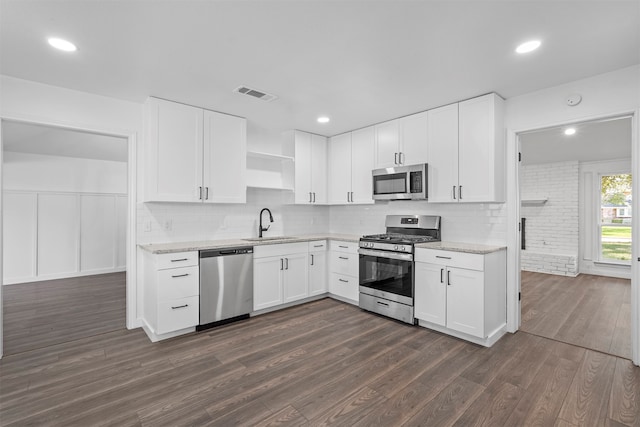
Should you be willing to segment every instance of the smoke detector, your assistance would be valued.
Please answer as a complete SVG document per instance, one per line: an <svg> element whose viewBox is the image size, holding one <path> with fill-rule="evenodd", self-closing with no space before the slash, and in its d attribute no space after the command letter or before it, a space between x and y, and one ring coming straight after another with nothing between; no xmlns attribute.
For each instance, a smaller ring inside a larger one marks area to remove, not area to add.
<svg viewBox="0 0 640 427"><path fill-rule="evenodd" d="M255 89L245 86L240 86L233 90L235 92L256 98L266 102L272 101L278 98L276 95L271 94Z"/></svg>

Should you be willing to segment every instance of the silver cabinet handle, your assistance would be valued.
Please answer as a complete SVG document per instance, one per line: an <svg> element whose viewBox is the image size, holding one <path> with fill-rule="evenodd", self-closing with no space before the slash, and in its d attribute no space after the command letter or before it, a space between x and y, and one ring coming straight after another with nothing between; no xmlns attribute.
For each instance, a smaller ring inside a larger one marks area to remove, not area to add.
<svg viewBox="0 0 640 427"><path fill-rule="evenodd" d="M281 265L280 270L284 270L284 262L282 258L280 260Z"/></svg>
<svg viewBox="0 0 640 427"><path fill-rule="evenodd" d="M339 281L342 282L347 283L350 281L342 279L340 277Z"/></svg>
<svg viewBox="0 0 640 427"><path fill-rule="evenodd" d="M313 192L313 203L317 202L316 201L316 194L317 193Z"/></svg>
<svg viewBox="0 0 640 427"><path fill-rule="evenodd" d="M209 198L209 187L205 187L205 200L208 200Z"/></svg>
<svg viewBox="0 0 640 427"><path fill-rule="evenodd" d="M349 247L347 246L341 245L337 246L340 248L344 248L346 249Z"/></svg>
<svg viewBox="0 0 640 427"><path fill-rule="evenodd" d="M458 194L460 201L463 197L462 196L462 186L459 186L459 189Z"/></svg>
<svg viewBox="0 0 640 427"><path fill-rule="evenodd" d="M450 286L451 286L450 277L450 272L451 271L447 270L447 285Z"/></svg>
<svg viewBox="0 0 640 427"><path fill-rule="evenodd" d="M315 248L318 248L323 247L325 246L321 244L319 245L314 245Z"/></svg>
<svg viewBox="0 0 640 427"><path fill-rule="evenodd" d="M443 256L437 256L436 254L436 258L443 259L449 259L450 261L451 257Z"/></svg>
<svg viewBox="0 0 640 427"><path fill-rule="evenodd" d="M177 278L189 276L189 274L181 274L179 275L172 275L171 277L173 278Z"/></svg>
<svg viewBox="0 0 640 427"><path fill-rule="evenodd" d="M198 187L199 189L199 200L202 200L203 198L203 187L202 186Z"/></svg>
<svg viewBox="0 0 640 427"><path fill-rule="evenodd" d="M405 153L400 152L399 155L399 164L402 165L404 164L404 158L403 160L404 154Z"/></svg>
<svg viewBox="0 0 640 427"><path fill-rule="evenodd" d="M353 192L350 192L351 203L353 203L354 202L353 197Z"/></svg>
<svg viewBox="0 0 640 427"><path fill-rule="evenodd" d="M180 258L182 259L172 259L171 262L179 262L186 261L189 259L185 258Z"/></svg>
<svg viewBox="0 0 640 427"><path fill-rule="evenodd" d="M186 305L176 306L172 306L172 308L171 306L172 310L183 308L185 308L189 306L188 304L184 304Z"/></svg>
<svg viewBox="0 0 640 427"><path fill-rule="evenodd" d="M442 283L444 282L443 277L444 270L442 267L441 272L440 282Z"/></svg>
<svg viewBox="0 0 640 427"><path fill-rule="evenodd" d="M344 257L340 256L339 259L348 260L349 258L348 257Z"/></svg>
<svg viewBox="0 0 640 427"><path fill-rule="evenodd" d="M313 267L314 263L314 255L312 254L310 254L311 258L311 264Z"/></svg>
<svg viewBox="0 0 640 427"><path fill-rule="evenodd" d="M456 200L456 187L454 184L453 189L453 199Z"/></svg>
<svg viewBox="0 0 640 427"><path fill-rule="evenodd" d="M288 270L289 269L288 264L288 258L285 258L285 270Z"/></svg>
<svg viewBox="0 0 640 427"><path fill-rule="evenodd" d="M394 153L394 164L398 165L399 164L398 161L398 153Z"/></svg>

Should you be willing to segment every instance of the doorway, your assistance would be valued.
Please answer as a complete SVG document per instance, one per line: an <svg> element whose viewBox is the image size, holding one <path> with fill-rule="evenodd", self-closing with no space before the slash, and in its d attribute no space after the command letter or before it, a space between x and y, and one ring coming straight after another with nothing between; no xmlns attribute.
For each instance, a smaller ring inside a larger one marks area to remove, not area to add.
<svg viewBox="0 0 640 427"><path fill-rule="evenodd" d="M632 174L632 117L624 116L525 132L518 135L522 157L519 170L520 215L522 224L520 255L521 267L521 330L536 335L631 359L631 270Z"/></svg>
<svg viewBox="0 0 640 427"><path fill-rule="evenodd" d="M3 276L4 354L13 354L62 343L126 327L126 287L128 196L128 142L125 138L63 128L2 120L3 159Z"/></svg>

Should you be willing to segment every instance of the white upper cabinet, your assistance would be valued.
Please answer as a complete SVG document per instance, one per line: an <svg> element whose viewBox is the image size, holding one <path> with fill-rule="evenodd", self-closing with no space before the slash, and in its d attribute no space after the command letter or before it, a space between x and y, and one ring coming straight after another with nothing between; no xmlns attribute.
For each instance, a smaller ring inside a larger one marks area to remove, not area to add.
<svg viewBox="0 0 640 427"><path fill-rule="evenodd" d="M455 104L428 111L428 146L429 202L504 202L504 147L503 100L494 93Z"/></svg>
<svg viewBox="0 0 640 427"><path fill-rule="evenodd" d="M146 201L198 202L200 195L199 189L202 185L203 115L203 110L191 106L165 101L150 97L147 102L147 132L148 162L146 166L147 184L145 190Z"/></svg>
<svg viewBox="0 0 640 427"><path fill-rule="evenodd" d="M399 157L402 165L408 165L424 163L428 163L428 111L404 117L400 119L400 152Z"/></svg>
<svg viewBox="0 0 640 427"><path fill-rule="evenodd" d="M299 131L294 131L295 158L295 204L327 204L327 138L321 136Z"/></svg>
<svg viewBox="0 0 640 427"><path fill-rule="evenodd" d="M374 167L374 149L375 131L374 127L366 128L332 137L329 141L329 204L370 204L374 202L372 198L372 177L371 172Z"/></svg>
<svg viewBox="0 0 640 427"><path fill-rule="evenodd" d="M453 202L457 200L458 171L458 103L428 111L428 172L428 202ZM456 194L454 200L454 190Z"/></svg>
<svg viewBox="0 0 640 427"><path fill-rule="evenodd" d="M458 156L459 164L458 174L459 182L459 200L469 202L503 202L505 193L504 168L505 159L503 113L503 100L494 93L459 103L459 152Z"/></svg>
<svg viewBox="0 0 640 427"><path fill-rule="evenodd" d="M205 110L199 108L149 97L146 104L147 157L146 172L145 201L194 202L213 202L244 203L246 199L246 119Z"/></svg>
<svg viewBox="0 0 640 427"><path fill-rule="evenodd" d="M386 168L401 165L400 134L399 120L397 119L375 125L375 168Z"/></svg>
<svg viewBox="0 0 640 427"><path fill-rule="evenodd" d="M204 159L203 170L204 177L203 184L204 190L203 201L213 203L246 203L246 119L204 110Z"/></svg>

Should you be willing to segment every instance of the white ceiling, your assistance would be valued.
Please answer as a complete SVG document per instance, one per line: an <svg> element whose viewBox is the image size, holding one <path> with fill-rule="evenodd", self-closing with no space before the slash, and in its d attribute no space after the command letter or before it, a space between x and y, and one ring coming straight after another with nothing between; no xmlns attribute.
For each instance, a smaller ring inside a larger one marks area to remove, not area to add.
<svg viewBox="0 0 640 427"><path fill-rule="evenodd" d="M7 121L2 122L2 133L3 147L5 151L58 156L127 162L128 156L128 144L127 139L57 128Z"/></svg>
<svg viewBox="0 0 640 427"><path fill-rule="evenodd" d="M534 164L549 163L578 160L582 162L621 159L631 159L632 133L631 117L610 120L596 121L546 129L520 135L522 159L522 164ZM576 129L576 133L572 135L565 135L564 130L570 127Z"/></svg>
<svg viewBox="0 0 640 427"><path fill-rule="evenodd" d="M138 102L152 95L247 117L258 128L280 131L294 128L331 135L494 91L506 98L640 63L640 1L401 1L271 1L200 1L0 0L0 72L6 75ZM242 84L280 96L275 102L267 103L231 92ZM45 43L48 36L65 37L79 46L74 54L56 52ZM539 50L526 56L518 56L513 51L520 42L539 37L543 44ZM329 125L318 125L314 119L322 113L333 118Z"/></svg>

